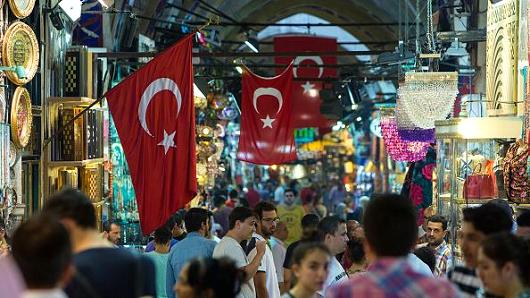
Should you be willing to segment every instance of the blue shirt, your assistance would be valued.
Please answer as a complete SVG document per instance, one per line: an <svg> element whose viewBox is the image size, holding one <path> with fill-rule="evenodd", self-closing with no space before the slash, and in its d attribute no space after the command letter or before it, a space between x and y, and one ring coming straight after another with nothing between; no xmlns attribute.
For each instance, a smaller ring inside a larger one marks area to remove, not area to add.
<svg viewBox="0 0 530 298"><path fill-rule="evenodd" d="M149 244L147 244L144 252L146 253L151 252L155 250L155 244L154 240L151 241L147 243ZM171 249L178 241L179 240L171 239L170 246Z"/></svg>
<svg viewBox="0 0 530 298"><path fill-rule="evenodd" d="M196 258L211 258L217 242L208 239L196 232L188 233L187 237L174 245L171 249L167 265L166 288L166 293L169 298L173 298L176 297L173 288L179 277L180 272L185 265L190 261Z"/></svg>

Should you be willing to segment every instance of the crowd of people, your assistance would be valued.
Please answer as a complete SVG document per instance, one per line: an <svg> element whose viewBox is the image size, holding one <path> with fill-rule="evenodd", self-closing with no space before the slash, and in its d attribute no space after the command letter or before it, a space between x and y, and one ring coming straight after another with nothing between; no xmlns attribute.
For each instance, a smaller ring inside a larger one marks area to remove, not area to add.
<svg viewBox="0 0 530 298"><path fill-rule="evenodd" d="M42 211L20 225L9 240L5 235L5 230L0 228L0 247L10 247L3 251L0 264L3 279L0 297L49 298L78 297L168 297L191 298L269 297L275 298L348 297L504 297L515 298L530 297L530 212L523 213L516 218L509 205L499 200L494 200L480 206L463 210L458 242L462 259L448 240L450 232L448 220L440 215L432 215L418 228L416 211L411 201L395 194L372 195L353 220L351 213L359 212L357 208L347 209L346 216L336 208L329 214L323 214L315 208L307 208L307 193L298 195L296 190L284 187L281 197L250 199L252 206L235 202L239 194L231 192L229 200L218 194L213 199L214 209L195 207L176 214L153 233L153 238L142 253L120 247L121 226L115 222L106 222L101 233L98 229L93 205L84 193L74 189L64 190L48 199ZM347 199L348 194L336 201L335 208Z"/></svg>

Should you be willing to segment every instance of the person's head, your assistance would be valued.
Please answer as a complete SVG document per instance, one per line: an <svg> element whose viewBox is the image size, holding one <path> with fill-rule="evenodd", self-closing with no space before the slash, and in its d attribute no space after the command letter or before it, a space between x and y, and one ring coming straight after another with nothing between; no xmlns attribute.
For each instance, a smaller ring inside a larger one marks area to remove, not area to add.
<svg viewBox="0 0 530 298"><path fill-rule="evenodd" d="M478 274L488 292L497 296L507 297L507 294L517 286L530 287L530 254L528 241L506 232L490 235L482 241L478 254Z"/></svg>
<svg viewBox="0 0 530 298"><path fill-rule="evenodd" d="M414 250L414 254L422 261L429 266L430 269L433 274L436 266L436 257L434 251L431 247L427 246L423 246Z"/></svg>
<svg viewBox="0 0 530 298"><path fill-rule="evenodd" d="M296 195L294 189L287 188L284 192L284 200L285 204L289 206L295 203L296 197Z"/></svg>
<svg viewBox="0 0 530 298"><path fill-rule="evenodd" d="M529 237L530 235L530 211L528 209L517 217L517 235L523 237Z"/></svg>
<svg viewBox="0 0 530 298"><path fill-rule="evenodd" d="M286 241L288 237L288 231L286 223L280 220L276 226L276 229L274 233L274 237L282 241Z"/></svg>
<svg viewBox="0 0 530 298"><path fill-rule="evenodd" d="M254 187L255 187L253 182L248 182L246 185L247 189L250 190L254 189Z"/></svg>
<svg viewBox="0 0 530 298"><path fill-rule="evenodd" d="M226 200L225 196L219 195L218 195L214 197L214 206L217 208L219 208L225 205Z"/></svg>
<svg viewBox="0 0 530 298"><path fill-rule="evenodd" d="M448 223L446 218L440 215L434 215L428 220L427 229L427 238L430 245L436 247L440 245L444 240L447 233L447 225Z"/></svg>
<svg viewBox="0 0 530 298"><path fill-rule="evenodd" d="M365 243L365 251L370 260L374 258L389 257L404 257L412 250L417 240L416 211L411 201L397 194L376 194L371 199L366 208L364 219Z"/></svg>
<svg viewBox="0 0 530 298"><path fill-rule="evenodd" d="M332 257L333 257L327 246L321 243L315 242L307 242L299 245L294 249L291 269L298 282L296 286L301 286L305 289L312 292L316 292L322 289L327 278L328 272L328 267Z"/></svg>
<svg viewBox="0 0 530 298"><path fill-rule="evenodd" d="M112 243L116 245L118 244L121 238L121 226L116 222L112 221L108 220L110 221L105 221L103 224L103 237Z"/></svg>
<svg viewBox="0 0 530 298"><path fill-rule="evenodd" d="M18 227L13 236L12 243L12 254L20 270L29 289L50 289L66 285L73 274L72 257L72 249L69 235L64 225L55 219L47 216L35 216L24 222Z"/></svg>
<svg viewBox="0 0 530 298"><path fill-rule="evenodd" d="M318 215L311 213L304 215L301 221L302 230L303 232L302 239L316 241L318 240L318 225L320 221L320 219Z"/></svg>
<svg viewBox="0 0 530 298"><path fill-rule="evenodd" d="M180 273L179 279L175 286L174 290L180 298L193 298L198 297L221 298L233 298L240 292L241 284L244 278L244 272L236 267L236 265L231 259L227 258L211 259L197 259L193 260L184 267Z"/></svg>
<svg viewBox="0 0 530 298"><path fill-rule="evenodd" d="M348 238L347 233L346 222L337 216L329 216L324 218L319 222L318 226L318 230L321 241L327 246L333 255L339 254L345 251Z"/></svg>
<svg viewBox="0 0 530 298"><path fill-rule="evenodd" d="M256 218L252 210L246 207L237 207L232 210L229 216L229 230L237 237L239 241L250 239L252 235L256 228Z"/></svg>
<svg viewBox="0 0 530 298"><path fill-rule="evenodd" d="M262 201L257 204L254 209L255 214L258 221L258 232L263 236L268 239L273 235L276 229L279 218L277 215L277 210L275 206L271 202Z"/></svg>
<svg viewBox="0 0 530 298"><path fill-rule="evenodd" d="M363 245L363 241L362 239L354 238L350 238L350 239L347 244L347 247L346 252L349 258L353 263L358 265L365 264L366 262L366 258Z"/></svg>
<svg viewBox="0 0 530 298"><path fill-rule="evenodd" d="M64 189L64 190L55 194L47 200L43 207L42 214L56 218L63 223L70 234L71 240L75 242L73 235L84 231L97 231L95 208L89 198L82 192L76 189Z"/></svg>
<svg viewBox="0 0 530 298"><path fill-rule="evenodd" d="M184 217L185 226L188 232L197 232L205 237L208 233L209 229L209 217L208 210L201 208L190 208L186 213Z"/></svg>
<svg viewBox="0 0 530 298"><path fill-rule="evenodd" d="M477 256L480 243L489 235L501 232L510 232L512 228L512 220L508 215L504 209L494 204L484 204L479 207L473 208L465 208L463 211L463 220L461 237L461 248L466 266L472 268L476 268L477 264Z"/></svg>
<svg viewBox="0 0 530 298"><path fill-rule="evenodd" d="M229 193L229 198L233 200L237 200L239 198L239 194L237 190L236 189L232 189Z"/></svg>
<svg viewBox="0 0 530 298"><path fill-rule="evenodd" d="M154 235L154 240L155 244L169 248L172 236L171 232L165 225L155 230Z"/></svg>
<svg viewBox="0 0 530 298"><path fill-rule="evenodd" d="M184 223L183 216L179 213L175 213L168 221L168 227L170 227L171 231L173 237L178 237L185 233Z"/></svg>
<svg viewBox="0 0 530 298"><path fill-rule="evenodd" d="M348 238L351 239L354 237L354 233L355 229L356 229L361 226L360 225L358 221L354 220L347 220L346 225L347 223Z"/></svg>

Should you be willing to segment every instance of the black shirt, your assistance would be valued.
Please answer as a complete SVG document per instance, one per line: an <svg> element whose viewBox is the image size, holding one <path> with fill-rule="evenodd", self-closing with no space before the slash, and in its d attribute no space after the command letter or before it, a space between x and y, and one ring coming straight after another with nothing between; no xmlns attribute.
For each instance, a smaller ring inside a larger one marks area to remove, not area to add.
<svg viewBox="0 0 530 298"><path fill-rule="evenodd" d="M80 252L74 256L74 264L76 268L76 276L65 289L66 294L71 298L83 298L87 297L96 298L134 298L145 295L150 296L156 296L155 279L155 267L151 260L144 256L135 254L125 249L117 248L95 248Z"/></svg>

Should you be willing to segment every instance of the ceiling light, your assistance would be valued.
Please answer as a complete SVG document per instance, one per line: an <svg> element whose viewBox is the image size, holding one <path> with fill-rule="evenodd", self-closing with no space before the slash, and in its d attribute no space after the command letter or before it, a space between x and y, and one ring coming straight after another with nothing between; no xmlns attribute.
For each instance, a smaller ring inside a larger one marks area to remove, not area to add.
<svg viewBox="0 0 530 298"><path fill-rule="evenodd" d="M244 42L253 52L258 53L259 51L255 45L249 40L251 39L247 40Z"/></svg>
<svg viewBox="0 0 530 298"><path fill-rule="evenodd" d="M98 0L98 1L104 9L107 9L114 5L114 0Z"/></svg>
<svg viewBox="0 0 530 298"><path fill-rule="evenodd" d="M68 17L72 22L74 22L78 20L81 16L81 10L82 2L79 0L63 0L58 3L58 5Z"/></svg>

